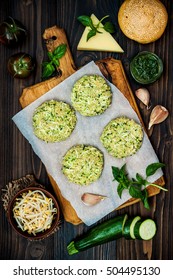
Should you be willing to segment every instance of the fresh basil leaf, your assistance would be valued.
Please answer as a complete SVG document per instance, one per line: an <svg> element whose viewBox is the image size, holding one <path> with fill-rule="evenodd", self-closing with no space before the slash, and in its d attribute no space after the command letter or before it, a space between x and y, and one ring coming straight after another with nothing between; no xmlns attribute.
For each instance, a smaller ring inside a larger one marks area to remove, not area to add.
<svg viewBox="0 0 173 280"><path fill-rule="evenodd" d="M165 164L157 162L158 163L153 163L147 166L146 171L146 176L148 177L154 174L155 174L156 171L160 168L165 166Z"/></svg>
<svg viewBox="0 0 173 280"><path fill-rule="evenodd" d="M117 188L117 192L120 198L121 198L122 194L122 193L125 188L122 184L119 184Z"/></svg>
<svg viewBox="0 0 173 280"><path fill-rule="evenodd" d="M87 41L92 37L96 35L96 29L93 29L89 31L87 35Z"/></svg>
<svg viewBox="0 0 173 280"><path fill-rule="evenodd" d="M89 16L83 15L81 17L80 15L77 19L85 26L87 26L91 27L92 30L94 27L92 20Z"/></svg>
<svg viewBox="0 0 173 280"><path fill-rule="evenodd" d="M59 59L57 58L53 58L52 63L53 63L55 67L59 67L60 65Z"/></svg>
<svg viewBox="0 0 173 280"><path fill-rule="evenodd" d="M54 74L55 68L50 61L50 64L49 62L45 62L41 65L43 66L42 69L42 79L45 79L51 76L52 76L53 72Z"/></svg>
<svg viewBox="0 0 173 280"><path fill-rule="evenodd" d="M126 169L125 171L126 165L125 163L121 168L120 170L122 174L123 172L126 176Z"/></svg>
<svg viewBox="0 0 173 280"><path fill-rule="evenodd" d="M129 194L134 198L140 198L140 200L143 196L141 190L135 186L132 186L132 184L129 188Z"/></svg>
<svg viewBox="0 0 173 280"><path fill-rule="evenodd" d="M145 187L146 183L146 180L144 179L143 178L138 172L136 175L136 178L137 182L138 182L142 185L140 186L144 185Z"/></svg>
<svg viewBox="0 0 173 280"><path fill-rule="evenodd" d="M107 22L105 23L103 28L108 32L110 33L114 33L115 31L115 27L111 22Z"/></svg>
<svg viewBox="0 0 173 280"><path fill-rule="evenodd" d="M142 190L142 186L145 186L150 184L164 190L166 190L155 184L147 181L147 178L144 179L139 173L136 173L136 178L129 179L126 172L126 164L125 164L120 168L112 166L112 173L114 178L119 184L117 188L117 192L120 198L121 198L123 190L126 189L128 190L131 197L141 199L145 208L150 210L148 199L148 193L146 188ZM166 166L162 163L154 163L147 166L146 171L146 175L149 176L153 175L157 170L157 169Z"/></svg>
<svg viewBox="0 0 173 280"><path fill-rule="evenodd" d="M47 52L48 57L51 61L53 58L53 54L51 52Z"/></svg>
<svg viewBox="0 0 173 280"><path fill-rule="evenodd" d="M142 201L145 208L149 210L150 210L150 208L148 200L148 193L146 189L145 188L142 192L142 194L141 201Z"/></svg>
<svg viewBox="0 0 173 280"><path fill-rule="evenodd" d="M53 56L54 56L59 59L64 56L65 52L66 52L67 46L66 44L62 44L58 46L53 52Z"/></svg>
<svg viewBox="0 0 173 280"><path fill-rule="evenodd" d="M112 173L115 180L117 180L119 177L120 171L121 170L117 167L112 166Z"/></svg>

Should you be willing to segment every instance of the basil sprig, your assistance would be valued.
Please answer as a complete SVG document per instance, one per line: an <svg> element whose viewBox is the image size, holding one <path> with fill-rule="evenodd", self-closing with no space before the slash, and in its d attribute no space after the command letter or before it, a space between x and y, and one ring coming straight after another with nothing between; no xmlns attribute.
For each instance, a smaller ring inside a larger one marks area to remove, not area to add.
<svg viewBox="0 0 173 280"><path fill-rule="evenodd" d="M56 68L60 66L60 58L62 58L66 52L67 46L66 44L61 44L51 53L52 52L47 52L48 57L50 61L48 62L43 62L42 65L42 79L46 79L52 76L56 73Z"/></svg>
<svg viewBox="0 0 173 280"><path fill-rule="evenodd" d="M92 37L96 35L96 33L103 33L98 30L100 27L101 29L100 24L101 22L102 24L102 21L108 17L110 16L108 15L104 16L98 23L99 24L95 25L94 24L92 20L89 16L83 15L77 18L83 25L89 27L90 29L87 35L87 41ZM109 21L105 23L102 28L108 32L110 33L114 33L115 32L115 28L113 24Z"/></svg>
<svg viewBox="0 0 173 280"><path fill-rule="evenodd" d="M120 168L112 166L112 172L115 182L115 180L119 183L117 188L117 192L120 198L121 198L123 190L127 189L129 192L130 196L134 198L138 198L142 201L144 206L146 209L150 209L150 207L148 201L148 193L145 187L148 185L154 186L162 190L166 191L168 190L164 188L159 185L152 183L148 181L148 177L154 175L156 171L160 168L166 166L162 163L156 162L158 163L153 163L147 166L146 171L146 178L143 178L140 174L136 173L136 178L129 179L127 174L126 171L126 164L125 164Z"/></svg>

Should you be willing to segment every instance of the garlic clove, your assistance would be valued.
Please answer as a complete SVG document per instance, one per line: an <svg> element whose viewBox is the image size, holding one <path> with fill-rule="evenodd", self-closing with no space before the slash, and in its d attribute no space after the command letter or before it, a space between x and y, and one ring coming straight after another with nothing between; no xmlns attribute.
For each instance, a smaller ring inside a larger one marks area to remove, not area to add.
<svg viewBox="0 0 173 280"><path fill-rule="evenodd" d="M154 107L151 113L150 117L149 126L148 124L148 129L150 129L154 124L158 124L162 122L167 118L169 114L168 110L164 107L160 105L158 105Z"/></svg>
<svg viewBox="0 0 173 280"><path fill-rule="evenodd" d="M88 206L93 206L100 202L106 198L108 197L102 195L89 193L84 193L81 197L81 199L84 204Z"/></svg>
<svg viewBox="0 0 173 280"><path fill-rule="evenodd" d="M140 88L136 90L135 93L135 94L140 101L145 105L147 106L147 110L149 110L151 106L150 101L150 95L149 91L145 88Z"/></svg>

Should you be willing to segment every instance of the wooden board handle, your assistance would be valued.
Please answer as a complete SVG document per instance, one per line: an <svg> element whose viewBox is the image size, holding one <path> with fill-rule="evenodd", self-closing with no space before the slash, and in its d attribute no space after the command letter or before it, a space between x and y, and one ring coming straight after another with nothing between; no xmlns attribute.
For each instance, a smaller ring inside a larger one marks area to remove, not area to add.
<svg viewBox="0 0 173 280"><path fill-rule="evenodd" d="M60 60L60 67L57 69L60 69L60 73L61 74L56 77L51 78L45 81L41 82L37 84L24 89L21 96L19 100L23 108L27 106L48 91L57 85L68 77L74 73L75 73L76 69L70 50L65 32L64 30L56 26L55 26L48 28L44 31L43 38L45 40L46 46L48 51L53 52L53 50L57 47L62 44L66 44L67 46L67 50L65 54Z"/></svg>
<svg viewBox="0 0 173 280"><path fill-rule="evenodd" d="M74 63L70 50L65 32L63 29L56 26L54 26L45 30L43 34L43 38L45 41L48 52L53 52L58 46L62 44L66 44L67 45L67 49L65 54L60 60L60 66L56 69L60 69L62 74L62 78L67 77L74 73L77 70L74 64ZM67 66L68 64L68 68Z"/></svg>

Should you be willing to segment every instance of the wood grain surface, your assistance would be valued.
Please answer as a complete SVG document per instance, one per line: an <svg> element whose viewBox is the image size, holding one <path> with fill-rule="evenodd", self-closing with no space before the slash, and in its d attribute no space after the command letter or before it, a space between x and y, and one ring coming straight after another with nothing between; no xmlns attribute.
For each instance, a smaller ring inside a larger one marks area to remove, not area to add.
<svg viewBox="0 0 173 280"><path fill-rule="evenodd" d="M21 177L27 174L32 174L52 192L52 187L44 166L33 152L31 147L15 126L11 119L21 108L19 100L23 89L41 82L41 63L47 59L45 42L42 37L45 29L51 26L57 25L65 30L74 61L74 70L92 60L96 61L110 57L121 60L130 85L133 92L140 86L130 77L129 64L134 55L143 50L153 51L162 58L164 65L164 73L158 81L147 87L151 94L152 106L160 104L166 107L170 113L169 118L161 124L154 127L150 140L161 162L165 162L164 175L168 193L161 192L149 200L151 207L150 211L145 210L142 204L138 203L117 211L116 215L127 212L129 216L138 215L145 217L151 217L155 219L158 227L156 237L151 241L146 242L137 240L133 241L122 239L99 246L73 256L68 256L66 248L67 244L75 237L81 234L89 228L83 224L75 226L65 221L62 216L61 229L52 236L42 241L31 242L20 237L12 230L6 218L1 202L0 207L0 219L1 223L0 232L0 259L55 259L68 260L87 259L103 260L168 259L173 259L173 244L172 240L173 222L172 216L173 208L172 201L173 197L172 188L173 183L172 176L173 148L172 133L173 122L172 115L172 101L173 55L171 50L173 42L173 6L172 1L162 1L168 10L169 20L165 33L158 41L147 45L141 45L125 37L120 30L117 21L118 9L123 1L102 0L88 0L84 1L76 0L32 0L8 0L0 2L0 22L10 15L22 22L28 28L28 38L22 46L14 49L8 49L0 44L0 55L1 59L0 70L0 104L1 108L0 113L0 154L1 158L0 173L0 184L1 190L10 181ZM81 51L76 50L83 28L76 19L78 15L89 14L94 13L100 18L108 13L115 24L116 30L114 37L120 44L124 50L124 54ZM9 74L6 67L9 56L20 51L24 51L35 57L37 64L36 71L30 78L23 80L13 79ZM147 111L144 105L136 100L143 122L147 126L151 111ZM102 220L115 216L115 213L111 213Z"/></svg>

